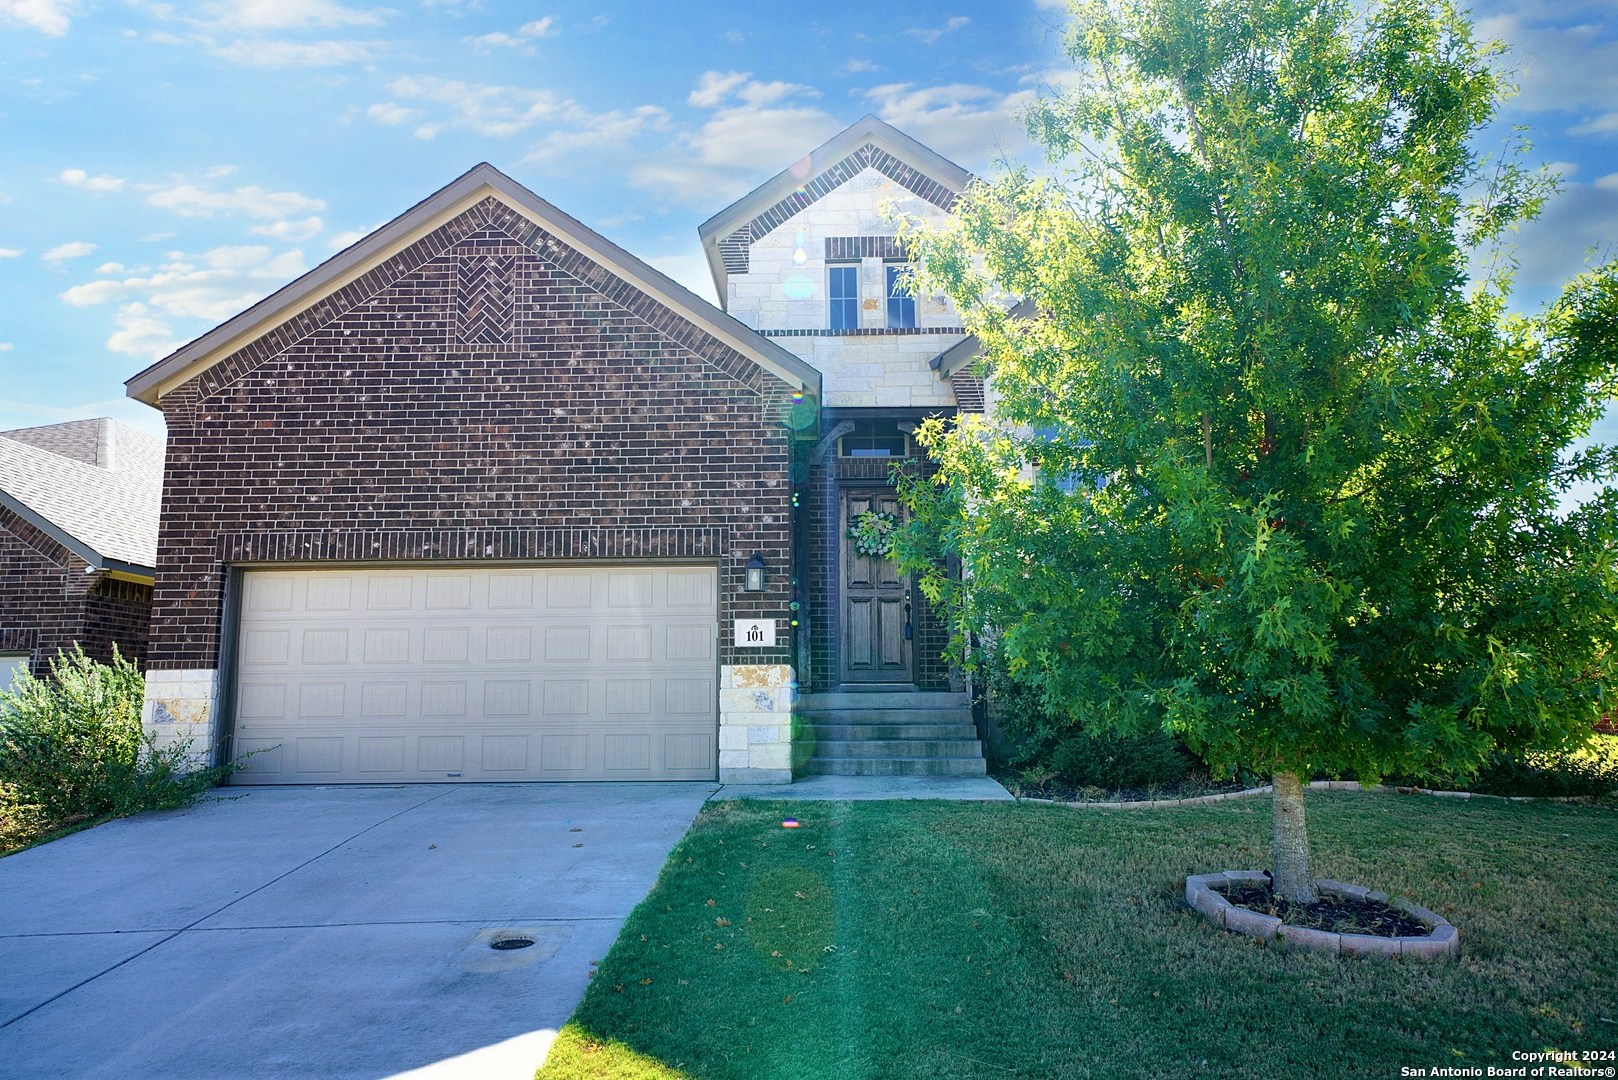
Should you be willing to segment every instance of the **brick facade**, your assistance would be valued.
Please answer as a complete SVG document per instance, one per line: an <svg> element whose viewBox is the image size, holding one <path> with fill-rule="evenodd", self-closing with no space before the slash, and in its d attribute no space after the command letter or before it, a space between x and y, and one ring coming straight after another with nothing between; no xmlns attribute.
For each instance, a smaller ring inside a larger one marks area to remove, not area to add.
<svg viewBox="0 0 1618 1080"><path fill-rule="evenodd" d="M0 652L31 652L31 668L36 675L43 675L58 651L70 651L76 643L93 659L109 661L115 642L122 656L142 663L146 658L152 591L150 586L111 579L103 574L90 574L84 561L4 507L0 509Z"/></svg>
<svg viewBox="0 0 1618 1080"><path fill-rule="evenodd" d="M789 575L772 573L765 594L741 593L742 564L755 550L774 568L790 566L789 443L780 416L793 388L499 202L488 198L311 309L165 395L169 458L150 657L152 668L187 672L219 666L223 587L230 562L676 557L715 561L721 568L721 619L786 617ZM723 640L720 663L788 664L790 648L738 650Z"/></svg>

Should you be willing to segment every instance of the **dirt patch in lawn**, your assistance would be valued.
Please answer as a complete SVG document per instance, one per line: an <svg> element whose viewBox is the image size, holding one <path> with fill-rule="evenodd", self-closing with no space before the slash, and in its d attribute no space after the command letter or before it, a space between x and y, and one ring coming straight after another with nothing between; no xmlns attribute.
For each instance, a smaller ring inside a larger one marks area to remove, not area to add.
<svg viewBox="0 0 1618 1080"><path fill-rule="evenodd" d="M1353 934L1383 937L1418 937L1428 934L1428 928L1413 918L1381 902L1323 894L1312 904L1296 904L1275 896L1267 883L1230 887L1223 893L1230 904L1262 914L1282 919L1284 924L1339 934Z"/></svg>

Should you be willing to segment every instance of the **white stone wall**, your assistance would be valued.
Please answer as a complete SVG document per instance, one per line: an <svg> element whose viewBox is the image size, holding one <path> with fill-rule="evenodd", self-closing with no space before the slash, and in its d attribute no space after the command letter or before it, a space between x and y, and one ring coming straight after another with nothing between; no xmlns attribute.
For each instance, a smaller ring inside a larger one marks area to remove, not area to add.
<svg viewBox="0 0 1618 1080"><path fill-rule="evenodd" d="M158 746L164 747L190 740L191 759L200 767L211 765L219 692L218 669L149 670L145 675L146 695L142 718L144 731L154 738Z"/></svg>
<svg viewBox="0 0 1618 1080"><path fill-rule="evenodd" d="M791 731L794 684L790 665L722 665L721 672L719 739L719 781L729 784L764 783L791 783Z"/></svg>
<svg viewBox="0 0 1618 1080"><path fill-rule="evenodd" d="M867 169L751 245L749 273L729 275L727 310L745 324L760 330L825 330L830 326L825 239L830 236L896 236L898 227L884 215L884 208L940 226L948 219L945 212L873 169ZM823 405L835 407L947 407L955 404L951 387L927 367L929 361L960 339L960 334L778 337L773 340L816 367L823 375ZM885 328L887 317L885 268L881 258L869 258L860 263L860 328ZM917 297L917 327L957 328L961 320L947 297L937 294Z"/></svg>
<svg viewBox="0 0 1618 1080"><path fill-rule="evenodd" d="M961 339L960 334L944 335L910 335L785 337L774 339L776 343L804 359L822 373L822 404L831 407L954 407L953 386L928 365L932 359Z"/></svg>

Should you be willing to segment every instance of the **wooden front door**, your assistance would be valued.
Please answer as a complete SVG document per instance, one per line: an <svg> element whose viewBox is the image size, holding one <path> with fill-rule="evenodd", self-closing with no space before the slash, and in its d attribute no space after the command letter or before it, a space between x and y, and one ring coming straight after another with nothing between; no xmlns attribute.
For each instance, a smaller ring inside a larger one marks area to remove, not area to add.
<svg viewBox="0 0 1618 1080"><path fill-rule="evenodd" d="M880 682L907 682L911 680L908 590L892 559L862 555L847 532L864 511L877 511L903 519L900 504L892 490L846 490L843 494L839 532L842 552L842 640L841 681L845 683Z"/></svg>

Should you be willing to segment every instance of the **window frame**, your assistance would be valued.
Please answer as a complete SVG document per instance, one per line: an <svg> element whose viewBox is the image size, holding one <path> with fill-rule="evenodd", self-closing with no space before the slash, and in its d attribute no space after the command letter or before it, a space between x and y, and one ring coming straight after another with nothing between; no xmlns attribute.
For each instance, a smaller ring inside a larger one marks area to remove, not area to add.
<svg viewBox="0 0 1618 1080"><path fill-rule="evenodd" d="M916 297L902 293L896 293L895 289L913 265L908 262L884 262L884 280L886 299L887 327L891 329L916 328L917 323Z"/></svg>
<svg viewBox="0 0 1618 1080"><path fill-rule="evenodd" d="M828 327L832 329L859 329L860 301L859 289L860 265L856 262L836 262L827 265ZM838 295L837 287L840 282L845 286L852 281L852 295Z"/></svg>

